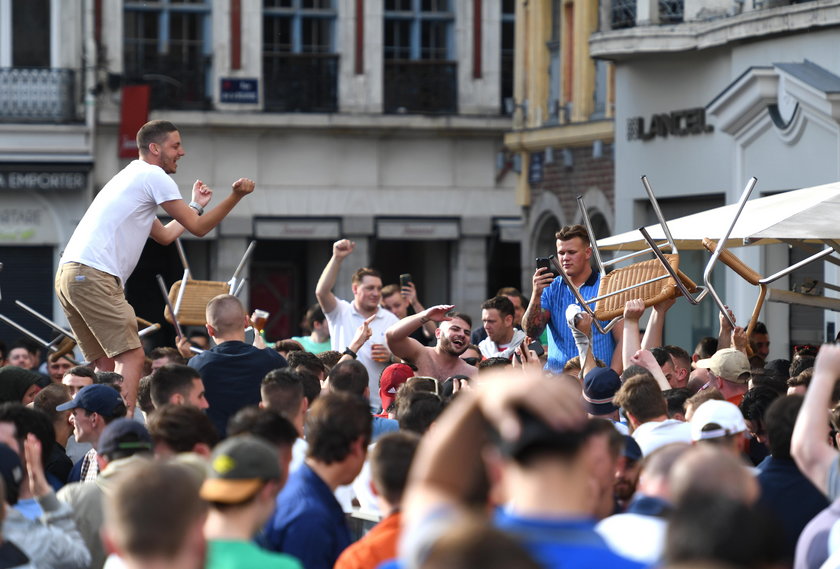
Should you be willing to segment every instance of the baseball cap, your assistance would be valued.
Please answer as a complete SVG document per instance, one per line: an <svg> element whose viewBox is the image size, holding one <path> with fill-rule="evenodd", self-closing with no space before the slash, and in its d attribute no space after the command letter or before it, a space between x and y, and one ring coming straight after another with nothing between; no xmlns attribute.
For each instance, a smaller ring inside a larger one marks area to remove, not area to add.
<svg viewBox="0 0 840 569"><path fill-rule="evenodd" d="M750 365L747 356L742 352L734 348L726 348L717 351L712 357L696 361L696 367L708 369L713 373L731 382L745 384L749 382L749 377L741 378L742 374L749 374L750 370Z"/></svg>
<svg viewBox="0 0 840 569"><path fill-rule="evenodd" d="M682 421L668 419L661 422L652 421L644 423L634 430L632 435L642 452L646 457L659 448L668 444L681 442L686 443L691 443L691 432L689 424Z"/></svg>
<svg viewBox="0 0 840 569"><path fill-rule="evenodd" d="M88 411L95 412L107 418L113 417L119 405L125 405L120 393L112 387L104 384L92 384L84 387L79 391L74 399L56 407L56 411L63 411L75 408L80 408Z"/></svg>
<svg viewBox="0 0 840 569"><path fill-rule="evenodd" d="M625 439L625 445L622 451L622 455L628 459L634 461L639 461L644 457L640 446L632 436L628 435L624 435Z"/></svg>
<svg viewBox="0 0 840 569"><path fill-rule="evenodd" d="M269 444L253 436L244 435L229 438L218 445L212 453L208 476L202 485L200 493L202 498L209 501L234 504L243 502L254 496L267 480L280 479L281 475L277 453Z"/></svg>
<svg viewBox="0 0 840 569"><path fill-rule="evenodd" d="M743 416L739 408L731 402L718 400L709 400L699 406L692 416L690 423L692 440L696 441L717 438L742 432L747 429Z"/></svg>
<svg viewBox="0 0 840 569"><path fill-rule="evenodd" d="M97 450L99 454L107 456L120 451L132 451L131 454L152 449L152 440L147 428L133 419L121 418L107 424L100 437Z"/></svg>
<svg viewBox="0 0 840 569"><path fill-rule="evenodd" d="M596 367L587 373L584 378L582 397L584 406L589 413L593 415L606 415L613 412L619 408L613 404L613 397L621 386L620 378L616 372L610 368L604 367Z"/></svg>
<svg viewBox="0 0 840 569"><path fill-rule="evenodd" d="M383 411L387 411L388 408L394 400L397 389L409 378L415 375L414 370L406 364L396 363L388 366L384 369L380 377L380 397Z"/></svg>

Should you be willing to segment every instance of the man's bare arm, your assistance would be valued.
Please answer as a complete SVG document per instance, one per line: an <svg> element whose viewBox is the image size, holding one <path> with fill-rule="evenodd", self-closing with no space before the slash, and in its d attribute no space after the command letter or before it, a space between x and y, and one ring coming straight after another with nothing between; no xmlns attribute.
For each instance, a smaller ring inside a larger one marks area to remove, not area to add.
<svg viewBox="0 0 840 569"><path fill-rule="evenodd" d="M626 302L624 312L624 317L622 325L622 337L621 341L616 344L621 346L622 366L624 368L630 367L633 356L642 348L641 344L639 326L639 321L645 310L644 303L641 299L632 299ZM614 330L618 330L617 326Z"/></svg>
<svg viewBox="0 0 840 569"><path fill-rule="evenodd" d="M243 178L233 183L231 193L215 207L199 216L197 212L182 200L172 200L162 203L161 207L182 227L171 223L164 227L161 223L154 224L150 235L155 241L164 245L170 244L183 233L184 228L196 236L203 237L219 224L233 209L243 197L254 191L255 183L251 180Z"/></svg>
<svg viewBox="0 0 840 569"><path fill-rule="evenodd" d="M663 345L663 335L666 313L676 301L676 297L659 303L653 306L645 331L641 344L641 348L646 349L651 349L655 347L659 347Z"/></svg>
<svg viewBox="0 0 840 569"><path fill-rule="evenodd" d="M411 333L421 326L429 322L440 322L452 319L445 315L453 309L454 305L438 305L398 321L386 330L385 337L387 345L393 354L404 360L415 363L426 348L418 341L410 337Z"/></svg>
<svg viewBox="0 0 840 569"><path fill-rule="evenodd" d="M835 383L840 376L840 345L826 344L821 347L815 362L812 379L805 394L803 403L796 420L791 442L791 453L798 467L817 488L832 499L838 497L829 495L828 476L832 463L838 459L838 453L828 442L829 429L828 422L828 412Z"/></svg>
<svg viewBox="0 0 840 569"><path fill-rule="evenodd" d="M551 317L550 312L542 308L541 303L541 299L542 291L553 282L553 275L545 268L538 268L535 272L532 281L532 294L528 305L522 319L523 328L527 335L533 338L539 338L544 331Z"/></svg>
<svg viewBox="0 0 840 569"><path fill-rule="evenodd" d="M333 244L333 254L321 274L316 286L316 298L324 313L329 314L336 308L337 300L332 290L336 283L339 271L342 263L345 258L352 253L355 247L355 243L346 239L342 239Z"/></svg>

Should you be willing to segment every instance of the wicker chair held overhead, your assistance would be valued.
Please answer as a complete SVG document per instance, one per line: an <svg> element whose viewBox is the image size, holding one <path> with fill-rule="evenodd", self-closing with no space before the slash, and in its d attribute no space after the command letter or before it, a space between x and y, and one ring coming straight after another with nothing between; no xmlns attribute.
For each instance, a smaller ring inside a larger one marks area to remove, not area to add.
<svg viewBox="0 0 840 569"><path fill-rule="evenodd" d="M707 293L707 289L698 286L679 270L679 253L646 176L642 176L641 180L658 221L666 238L666 242L656 243L643 226L639 230L649 247L608 261L603 261L597 247L587 209L582 196L577 197L579 209L588 233L593 238L592 245L593 255L601 278L598 294L595 298L585 299L564 272L556 259L551 258L555 269L573 293L579 305L593 317L593 324L600 332L605 333L613 328L623 317L624 305L631 299L641 298L647 308L668 299L683 295L692 304L698 304ZM607 268L643 255L654 255L651 259L640 261L607 272ZM669 252L663 253L663 248Z"/></svg>

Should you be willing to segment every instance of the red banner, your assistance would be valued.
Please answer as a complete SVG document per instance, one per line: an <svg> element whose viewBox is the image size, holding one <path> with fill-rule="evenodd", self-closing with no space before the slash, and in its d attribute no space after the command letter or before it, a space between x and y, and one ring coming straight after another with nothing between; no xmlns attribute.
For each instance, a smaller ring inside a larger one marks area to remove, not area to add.
<svg viewBox="0 0 840 569"><path fill-rule="evenodd" d="M140 128L148 121L150 90L148 85L123 86L122 91L121 119L119 131L118 158L136 158L138 154L136 135Z"/></svg>

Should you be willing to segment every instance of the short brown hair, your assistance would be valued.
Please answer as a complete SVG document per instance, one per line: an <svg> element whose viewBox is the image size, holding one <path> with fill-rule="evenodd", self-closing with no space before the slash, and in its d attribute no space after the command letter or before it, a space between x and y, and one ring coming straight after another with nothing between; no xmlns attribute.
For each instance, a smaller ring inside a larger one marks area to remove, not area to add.
<svg viewBox="0 0 840 569"><path fill-rule="evenodd" d="M163 120L154 120L148 122L141 127L137 133L136 137L136 141L138 149L141 154L147 153L149 145L153 143L161 144L171 132L177 132L178 128L173 123Z"/></svg>
<svg viewBox="0 0 840 569"><path fill-rule="evenodd" d="M190 531L203 520L207 505L199 497L200 484L196 476L181 465L148 461L125 472L115 480L113 491L106 494L104 508L106 521L103 526L119 547L132 557L142 559L166 558L173 559L182 547Z"/></svg>
<svg viewBox="0 0 840 569"><path fill-rule="evenodd" d="M625 381L613 398L613 403L633 415L639 422L643 423L660 416L667 415L667 404L658 383L650 375L633 375Z"/></svg>
<svg viewBox="0 0 840 569"><path fill-rule="evenodd" d="M372 268L367 267L363 267L354 272L351 278L351 284L360 284L364 277L369 276L375 277L381 279L381 274L376 270Z"/></svg>
<svg viewBox="0 0 840 569"><path fill-rule="evenodd" d="M381 299L385 299L397 293L401 293L401 289L400 285L396 284L390 284L383 287L381 291Z"/></svg>
<svg viewBox="0 0 840 569"><path fill-rule="evenodd" d="M409 470L421 437L415 433L399 431L385 434L381 437L372 451L369 459L370 461L372 480L378 492L392 505L399 505L407 482Z"/></svg>
<svg viewBox="0 0 840 569"><path fill-rule="evenodd" d="M192 452L196 444L203 443L212 449L219 441L219 436L212 422L204 412L195 407L183 405L165 404L157 409L147 417L147 425L150 435L155 443L163 442L176 453L187 452Z"/></svg>
<svg viewBox="0 0 840 569"><path fill-rule="evenodd" d="M567 241L575 238L579 238L588 246L591 244L589 235L586 229L583 225L578 224L576 225L562 227L555 235L556 239L562 241Z"/></svg>
<svg viewBox="0 0 840 569"><path fill-rule="evenodd" d="M344 392L322 394L314 403L307 414L306 423L307 441L309 445L307 456L329 465L333 463L343 461L351 451L351 445L360 437L365 448L370 443L372 427L372 418L369 405L362 397Z"/></svg>
<svg viewBox="0 0 840 569"><path fill-rule="evenodd" d="M481 306L481 310L489 310L496 309L503 318L507 316L513 316L515 311L513 304L507 296L500 295L489 299L483 302Z"/></svg>

